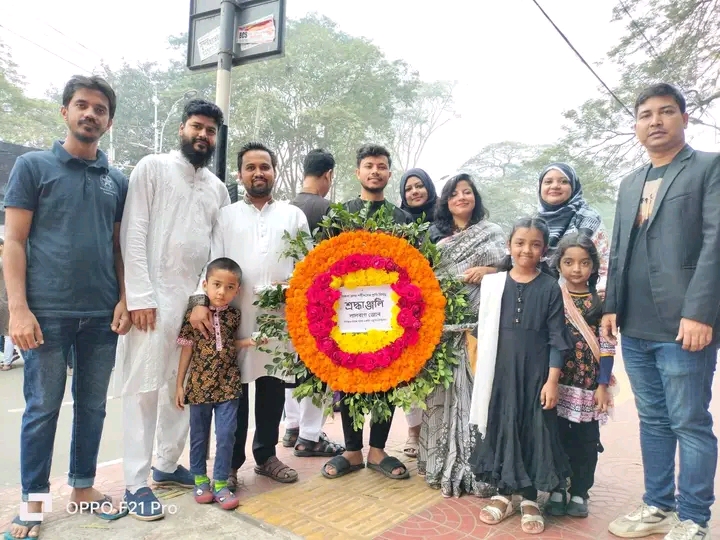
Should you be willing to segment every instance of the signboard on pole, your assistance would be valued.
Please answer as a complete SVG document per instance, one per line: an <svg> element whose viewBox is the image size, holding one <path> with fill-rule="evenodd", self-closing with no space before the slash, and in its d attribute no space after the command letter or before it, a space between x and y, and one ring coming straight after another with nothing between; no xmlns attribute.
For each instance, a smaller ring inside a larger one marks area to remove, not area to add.
<svg viewBox="0 0 720 540"><path fill-rule="evenodd" d="M284 55L284 47L286 12L286 0L234 0L235 12L233 66L243 65L251 62ZM217 69L218 55L220 48L220 0L191 0L190 9L187 61L187 67L193 71L212 70Z"/></svg>

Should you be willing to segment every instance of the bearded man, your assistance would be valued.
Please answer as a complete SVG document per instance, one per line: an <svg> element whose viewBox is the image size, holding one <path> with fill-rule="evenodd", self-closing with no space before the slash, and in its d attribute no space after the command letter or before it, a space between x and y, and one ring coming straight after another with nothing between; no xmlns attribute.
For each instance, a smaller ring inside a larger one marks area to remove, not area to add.
<svg viewBox="0 0 720 540"><path fill-rule="evenodd" d="M152 475L155 486L194 487L194 478L186 468L178 464L188 436L189 424L188 413L175 407L174 395L180 351L176 342L187 303L209 258L213 226L220 214L220 209L231 203L226 186L206 168L213 155L218 131L223 122L223 114L216 105L204 100L191 100L185 107L179 131L182 149L170 153L146 156L137 165L131 174L120 236L120 241L125 263L125 281L128 307L134 327L118 345L118 371L121 375L123 402L125 498L130 515L144 521L164 518L163 508L147 483L151 469L153 446L157 430L157 453Z"/></svg>

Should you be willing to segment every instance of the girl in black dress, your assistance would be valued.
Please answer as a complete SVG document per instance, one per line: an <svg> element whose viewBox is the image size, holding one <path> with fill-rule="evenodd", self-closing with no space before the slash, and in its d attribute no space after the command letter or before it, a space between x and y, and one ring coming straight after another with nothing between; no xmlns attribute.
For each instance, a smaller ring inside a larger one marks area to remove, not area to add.
<svg viewBox="0 0 720 540"><path fill-rule="evenodd" d="M498 524L520 509L522 531L531 535L544 532L544 520L537 503L537 491L553 492L560 485L564 486L570 473L570 467L560 440L556 409L564 352L572 348L566 329L562 294L556 279L538 269L547 249L549 229L542 219L525 218L516 222L509 240L510 260L505 267L508 271L486 276L481 293L479 328L484 329L480 336L470 423L478 426L479 433L471 459L471 464L478 479L497 486L499 492L481 511L480 520L491 525Z"/></svg>

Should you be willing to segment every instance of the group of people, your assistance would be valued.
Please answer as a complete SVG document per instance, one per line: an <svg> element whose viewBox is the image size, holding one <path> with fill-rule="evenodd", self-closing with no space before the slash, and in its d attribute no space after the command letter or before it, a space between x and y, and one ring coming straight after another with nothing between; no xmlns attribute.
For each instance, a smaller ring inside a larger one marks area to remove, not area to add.
<svg viewBox="0 0 720 540"><path fill-rule="evenodd" d="M257 345L258 292L289 280L294 268L282 237L315 230L325 214L336 161L328 151L314 150L305 158L303 190L291 204L273 198L278 157L262 143L246 143L236 157L243 198L232 205L225 185L207 169L224 116L217 106L201 99L187 102L179 129L180 149L143 158L127 180L97 147L101 136L112 126L116 94L102 78L76 76L64 88L62 110L69 133L50 150L25 154L16 161L5 193L6 235L3 262L10 318L8 335L23 352L26 406L21 429L21 493L29 512L41 512L43 503L28 501L31 494L48 493L52 451L70 351L74 351L73 418L69 480L72 503L86 503L101 519L112 520L128 515L148 521L164 518L164 510L149 484L191 487L198 503L237 508L238 470L244 465L249 422L249 383L255 383L254 472L285 484L297 481L299 474L275 455L284 413L286 431L282 441L300 457L328 457L320 472L333 480L367 467L393 480L409 478L408 467L385 451L392 420L371 423L368 455L363 456L363 432L354 428L347 404L340 402L344 441L336 444L323 433L324 412L307 398L298 401L291 396L292 383L268 373L269 356ZM459 359L450 388L439 388L409 412L406 454L418 458L418 472L445 496L475 495L489 498L479 518L492 526L520 511L522 530L533 535L545 531L537 491L550 492L547 509L553 515L585 516L601 445L600 430L612 405L613 361L619 330L624 361L638 408L646 492L641 506L610 524L611 533L629 539L664 532L668 540L708 539L717 451L709 405L716 359L720 298L720 155L692 150L683 137L688 119L682 94L671 85L659 84L646 89L636 101L636 133L651 162L622 181L611 243L598 213L585 202L580 180L570 164L552 163L539 173L537 215L518 219L509 238L489 218L488 209L470 175L460 174L447 181L438 198L431 178L421 169L410 169L401 177L401 208L384 199L393 164L389 152L380 145L364 145L356 155L360 196L343 204L350 211L385 209L399 223L430 221L429 237L441 254L434 272L460 278L477 321L474 329L445 336ZM118 503L93 488L111 372L116 363L123 401L125 495ZM6 539L39 537L41 523L15 517ZM213 414L217 444L212 480L206 470ZM190 469L178 464L190 433ZM680 445L680 473L676 496L675 455Z"/></svg>

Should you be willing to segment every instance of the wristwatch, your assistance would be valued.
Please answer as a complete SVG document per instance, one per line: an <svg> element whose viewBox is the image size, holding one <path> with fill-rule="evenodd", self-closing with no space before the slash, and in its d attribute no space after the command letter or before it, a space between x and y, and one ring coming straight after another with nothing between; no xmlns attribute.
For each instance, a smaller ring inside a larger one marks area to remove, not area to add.
<svg viewBox="0 0 720 540"><path fill-rule="evenodd" d="M209 306L209 299L207 295L201 294L203 295L195 295L190 297L188 304L188 309L191 309L196 306L205 306L205 307Z"/></svg>

